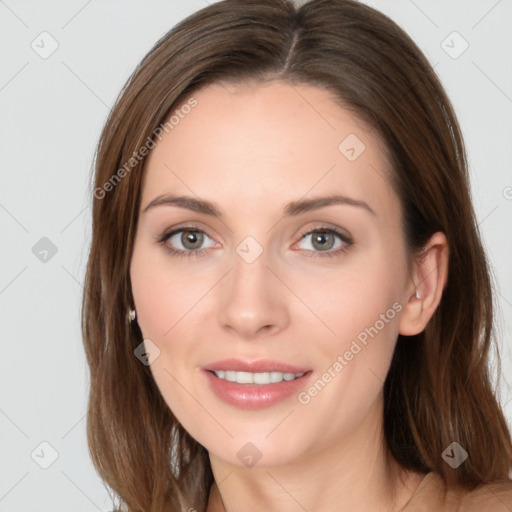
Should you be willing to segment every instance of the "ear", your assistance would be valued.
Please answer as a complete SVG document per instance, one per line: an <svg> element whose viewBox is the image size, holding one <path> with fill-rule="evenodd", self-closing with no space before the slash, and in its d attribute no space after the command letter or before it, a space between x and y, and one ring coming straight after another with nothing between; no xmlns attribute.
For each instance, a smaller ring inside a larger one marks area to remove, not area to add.
<svg viewBox="0 0 512 512"><path fill-rule="evenodd" d="M407 336L416 335L423 331L437 308L447 281L448 273L448 246L445 234L437 231L430 239L414 263L412 277L407 285L402 303L403 307L399 322L399 333Z"/></svg>

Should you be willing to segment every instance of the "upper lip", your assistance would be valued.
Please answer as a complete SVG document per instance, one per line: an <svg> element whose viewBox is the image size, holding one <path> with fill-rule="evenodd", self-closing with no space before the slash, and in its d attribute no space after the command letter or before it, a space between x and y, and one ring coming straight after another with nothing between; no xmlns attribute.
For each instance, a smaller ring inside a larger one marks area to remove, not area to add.
<svg viewBox="0 0 512 512"><path fill-rule="evenodd" d="M298 367L285 363L266 359L262 359L254 361L246 361L238 359L224 359L226 360L217 361L203 366L203 370L209 370L213 371L226 370L256 373L274 372L291 373L305 373L311 369L303 367Z"/></svg>

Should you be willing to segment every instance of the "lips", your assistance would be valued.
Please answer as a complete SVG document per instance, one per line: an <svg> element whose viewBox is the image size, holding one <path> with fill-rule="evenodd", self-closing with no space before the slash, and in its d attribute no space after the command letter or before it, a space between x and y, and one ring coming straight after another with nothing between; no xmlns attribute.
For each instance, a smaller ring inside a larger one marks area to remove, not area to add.
<svg viewBox="0 0 512 512"><path fill-rule="evenodd" d="M286 400L299 393L302 388L313 379L314 373L310 367L296 366L283 362L265 359L251 361L231 358L210 363L201 367L201 373L210 389L219 399L226 403L241 409L252 410L267 408ZM284 380L275 383L261 384L253 384L233 382L220 378L213 372L221 371L248 372L255 374L278 372L285 374L304 374L292 380Z"/></svg>
<svg viewBox="0 0 512 512"><path fill-rule="evenodd" d="M240 409L249 410L255 410L268 408L297 395L311 380L313 376L312 371L308 371L302 376L289 381L284 380L280 382L262 385L252 384L242 384L235 382L231 382L217 377L213 371L204 369L201 373L210 389L216 397L225 403Z"/></svg>
<svg viewBox="0 0 512 512"><path fill-rule="evenodd" d="M295 366L286 363L265 359L253 361L246 361L238 359L224 359L226 360L217 361L202 367L203 370L217 371L221 370L256 373L277 372L286 373L291 373L295 374L308 372L312 368Z"/></svg>

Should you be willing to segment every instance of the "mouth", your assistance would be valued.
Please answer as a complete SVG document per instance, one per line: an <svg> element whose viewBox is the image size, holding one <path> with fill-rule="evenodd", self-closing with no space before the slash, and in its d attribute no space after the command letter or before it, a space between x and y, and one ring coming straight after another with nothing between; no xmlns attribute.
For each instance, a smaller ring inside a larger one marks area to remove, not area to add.
<svg viewBox="0 0 512 512"><path fill-rule="evenodd" d="M244 385L263 385L261 386L276 384L285 381L292 381L300 378L309 372L301 372L297 373L272 371L273 372L252 372L228 370L207 370L218 378L226 381Z"/></svg>
<svg viewBox="0 0 512 512"><path fill-rule="evenodd" d="M296 373L279 371L257 372L240 371L219 369L213 370L203 368L203 374L206 378L206 383L215 396L222 401L237 408L247 410L255 410L268 408L288 399L297 394L312 380L313 370L300 371Z"/></svg>

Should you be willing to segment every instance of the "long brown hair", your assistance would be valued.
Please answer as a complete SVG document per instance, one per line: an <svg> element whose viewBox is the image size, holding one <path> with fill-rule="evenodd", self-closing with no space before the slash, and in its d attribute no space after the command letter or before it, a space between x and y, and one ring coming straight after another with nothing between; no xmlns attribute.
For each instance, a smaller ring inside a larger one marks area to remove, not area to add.
<svg viewBox="0 0 512 512"><path fill-rule="evenodd" d="M139 209L145 156L140 158L139 149L155 140L158 128L199 88L218 81L246 84L280 79L292 84L310 84L329 91L339 104L375 128L386 145L393 165L393 185L401 200L405 235L411 256L416 254L436 230L446 233L450 253L448 279L441 302L426 329L416 337L398 337L392 365L384 385L385 405L384 429L389 451L404 468L425 472L436 471L448 485L470 486L509 478L512 462L512 443L507 425L490 380L487 356L494 337L492 290L489 271L470 198L468 171L462 135L452 107L432 67L410 37L385 15L355 0L312 0L299 7L290 0L225 0L213 4L184 19L158 41L130 77L109 116L98 144L95 163L92 236L82 307L82 333L91 377L87 424L88 443L93 464L126 511L204 511L213 478L207 451L183 429L161 396L149 369L134 356L134 349L143 341L139 328L126 317L133 304L129 270ZM443 451L455 440L470 454L467 460L454 471L442 458Z"/></svg>

